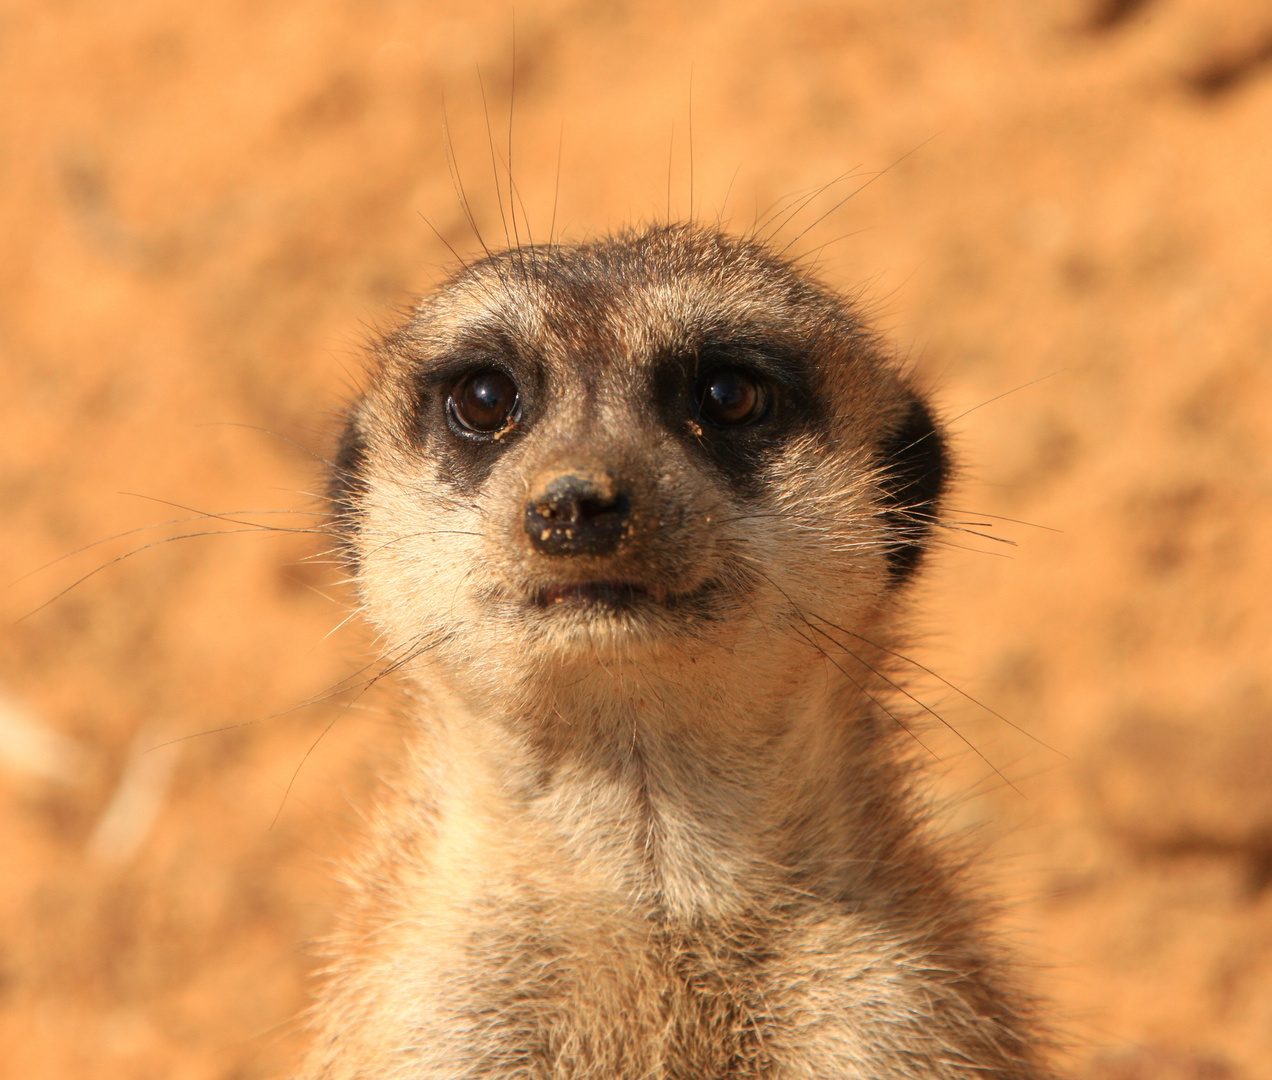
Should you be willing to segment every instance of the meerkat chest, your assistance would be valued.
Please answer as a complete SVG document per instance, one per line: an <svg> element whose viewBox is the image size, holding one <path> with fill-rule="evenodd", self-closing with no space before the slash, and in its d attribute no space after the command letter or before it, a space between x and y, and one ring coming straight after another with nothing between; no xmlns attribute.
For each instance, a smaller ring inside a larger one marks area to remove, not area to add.
<svg viewBox="0 0 1272 1080"><path fill-rule="evenodd" d="M717 929L688 934L650 920L617 918L611 913L577 911L569 926L537 912L486 929L471 942L480 959L465 978L467 998L457 1013L478 1037L468 1042L493 1058L494 1069L463 1075L556 1078L631 1077L737 1080L779 1076L760 1032L768 1022L763 947L755 941L731 940Z"/></svg>
<svg viewBox="0 0 1272 1080"><path fill-rule="evenodd" d="M378 1012L400 1017L406 1027L391 1040L412 1062L402 1076L502 1080L721 1080L863 1080L946 1073L905 1071L921 1044L932 1040L921 1024L924 1004L895 948L883 947L878 935L849 914L807 922L759 916L676 926L649 914L562 896L468 905L461 936L437 926L418 938L429 955L422 975L398 983L405 998ZM391 951L400 963L405 950Z"/></svg>

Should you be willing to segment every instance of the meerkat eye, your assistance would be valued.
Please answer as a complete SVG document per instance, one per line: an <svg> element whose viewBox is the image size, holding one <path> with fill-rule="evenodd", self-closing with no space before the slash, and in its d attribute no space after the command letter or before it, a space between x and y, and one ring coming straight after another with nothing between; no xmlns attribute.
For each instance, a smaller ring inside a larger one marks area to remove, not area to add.
<svg viewBox="0 0 1272 1080"><path fill-rule="evenodd" d="M447 401L448 410L459 426L469 431L481 433L493 433L506 427L514 420L519 400L518 388L510 376L499 369L483 369L464 376L453 388Z"/></svg>
<svg viewBox="0 0 1272 1080"><path fill-rule="evenodd" d="M754 423L762 419L768 409L769 393L766 384L749 373L734 369L724 369L711 373L699 382L696 394L698 410L702 417L715 427L739 427Z"/></svg>

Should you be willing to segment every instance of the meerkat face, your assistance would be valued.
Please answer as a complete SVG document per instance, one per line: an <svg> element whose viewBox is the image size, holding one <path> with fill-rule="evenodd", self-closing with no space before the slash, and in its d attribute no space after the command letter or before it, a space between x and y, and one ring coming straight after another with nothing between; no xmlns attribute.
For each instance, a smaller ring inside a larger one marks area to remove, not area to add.
<svg viewBox="0 0 1272 1080"><path fill-rule="evenodd" d="M664 227L584 246L529 248L494 256L464 270L416 309L408 323L381 343L374 381L350 415L333 488L337 522L356 568L367 608L392 647L473 690L498 695L502 684L612 673L616 664L663 668L693 662L705 681L744 683L768 669L801 670L817 656L825 621L863 633L918 564L947 471L944 443L925 406L881 358L845 303L754 243L691 227Z"/></svg>

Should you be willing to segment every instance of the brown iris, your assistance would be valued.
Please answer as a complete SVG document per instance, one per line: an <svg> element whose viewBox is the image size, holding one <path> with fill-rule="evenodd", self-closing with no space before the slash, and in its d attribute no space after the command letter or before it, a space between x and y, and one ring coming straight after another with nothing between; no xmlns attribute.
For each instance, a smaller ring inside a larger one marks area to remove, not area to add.
<svg viewBox="0 0 1272 1080"><path fill-rule="evenodd" d="M697 400L700 415L711 424L718 427L738 427L753 423L762 418L767 409L769 397L766 385L747 372L726 368L706 376L698 385Z"/></svg>
<svg viewBox="0 0 1272 1080"><path fill-rule="evenodd" d="M499 369L484 369L464 377L451 392L448 404L455 421L463 428L476 433L494 433L507 427L514 421L518 402L518 390L516 384L509 375Z"/></svg>

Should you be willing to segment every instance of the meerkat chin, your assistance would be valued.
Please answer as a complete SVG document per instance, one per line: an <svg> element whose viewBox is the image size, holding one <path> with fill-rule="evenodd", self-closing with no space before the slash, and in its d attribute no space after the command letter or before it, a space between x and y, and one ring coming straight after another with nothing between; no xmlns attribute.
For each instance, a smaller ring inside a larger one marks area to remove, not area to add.
<svg viewBox="0 0 1272 1080"><path fill-rule="evenodd" d="M519 248L463 268L378 345L371 385L351 410L332 482L336 524L370 618L411 683L417 722L408 759L374 821L315 1020L317 1034L303 1078L530 1080L1041 1078L1048 1074L1028 1000L1016 991L953 862L928 835L894 717L883 707L905 594L933 533L950 466L944 437L928 406L845 301L757 242L687 225L650 228L583 245Z"/></svg>

